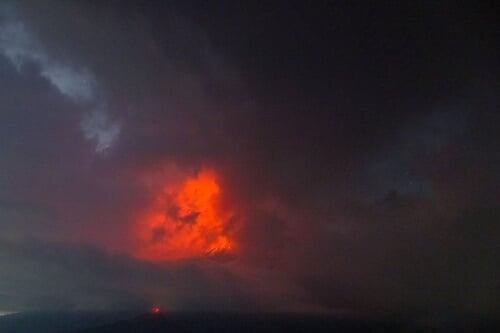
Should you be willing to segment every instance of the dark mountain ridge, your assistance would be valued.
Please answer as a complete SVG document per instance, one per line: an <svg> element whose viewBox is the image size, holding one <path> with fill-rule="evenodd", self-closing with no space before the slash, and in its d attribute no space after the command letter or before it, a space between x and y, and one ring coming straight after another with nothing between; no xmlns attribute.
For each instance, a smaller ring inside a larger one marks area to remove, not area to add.
<svg viewBox="0 0 500 333"><path fill-rule="evenodd" d="M381 320L358 316L338 315L286 314L267 314L205 313L173 313L171 314L148 314L139 316L135 318L93 328L75 331L74 333L161 333L167 332L178 333L246 333L271 332L276 333L285 332L289 333L300 332L314 333L329 332L345 333L366 332L376 333L381 332L387 333L398 332L499 332L500 326L497 321L474 319L461 320L457 319L416 323L412 320L394 319Z"/></svg>
<svg viewBox="0 0 500 333"><path fill-rule="evenodd" d="M266 314L232 313L182 313L140 314L128 312L27 312L0 317L0 333L144 333L207 333L211 332L224 333L271 332L276 333L285 332L289 333L298 332L315 333L328 332L347 333L366 332L377 333L406 332L413 333L424 332L428 333L439 332L500 332L500 324L498 320L480 317L452 316L444 318L433 318L417 319L409 317L389 318L383 319L365 316L359 316L344 314L329 315L323 314L298 314L270 313Z"/></svg>

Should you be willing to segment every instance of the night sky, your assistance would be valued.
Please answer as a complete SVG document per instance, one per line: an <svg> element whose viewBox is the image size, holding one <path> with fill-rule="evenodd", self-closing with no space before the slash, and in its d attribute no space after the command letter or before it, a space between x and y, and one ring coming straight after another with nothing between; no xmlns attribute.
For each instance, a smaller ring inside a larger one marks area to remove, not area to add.
<svg viewBox="0 0 500 333"><path fill-rule="evenodd" d="M177 1L2 1L0 5L0 311L63 310L142 310L156 303L169 311L352 311L368 313L455 313L498 314L500 310L500 201L499 29L494 2L408 1Z"/></svg>

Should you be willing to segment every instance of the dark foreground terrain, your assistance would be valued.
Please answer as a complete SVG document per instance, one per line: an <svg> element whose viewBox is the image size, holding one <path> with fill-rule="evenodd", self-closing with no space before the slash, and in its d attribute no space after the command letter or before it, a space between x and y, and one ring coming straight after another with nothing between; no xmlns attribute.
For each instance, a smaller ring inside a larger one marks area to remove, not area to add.
<svg viewBox="0 0 500 333"><path fill-rule="evenodd" d="M324 332L382 332L386 333L395 332L500 332L499 322L477 318L471 319L457 318L442 320L384 320L345 316L274 314L199 314L187 313L134 315L129 313L109 314L87 313L33 313L0 317L0 333L7 333L146 333L175 333L179 332L194 333L214 332L221 333L271 332L275 333L286 332L303 332L307 333Z"/></svg>

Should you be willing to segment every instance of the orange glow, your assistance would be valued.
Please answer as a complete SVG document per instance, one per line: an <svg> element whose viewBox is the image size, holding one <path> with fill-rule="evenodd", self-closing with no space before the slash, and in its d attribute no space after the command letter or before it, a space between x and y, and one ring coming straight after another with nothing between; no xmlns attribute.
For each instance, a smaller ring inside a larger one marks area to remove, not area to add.
<svg viewBox="0 0 500 333"><path fill-rule="evenodd" d="M229 234L228 224L231 214L220 206L219 202L221 191L214 171L204 169L194 176L186 179L180 183L166 185L162 192L158 194L151 210L141 217L137 225L136 232L138 240L138 247L135 253L136 257L149 260L169 260L225 253L230 253L234 248L234 243Z"/></svg>

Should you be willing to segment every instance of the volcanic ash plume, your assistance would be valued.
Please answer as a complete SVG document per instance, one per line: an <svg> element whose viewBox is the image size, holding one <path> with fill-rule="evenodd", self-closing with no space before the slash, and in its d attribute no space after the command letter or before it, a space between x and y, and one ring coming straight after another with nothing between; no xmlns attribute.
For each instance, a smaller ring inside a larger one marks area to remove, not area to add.
<svg viewBox="0 0 500 333"><path fill-rule="evenodd" d="M150 210L140 217L135 229L135 235L138 241L138 245L135 253L136 257L154 261L179 259L209 255L226 254L234 251L235 244L231 236L228 224L232 214L227 208L222 208L219 201L221 194L221 189L215 171L207 169L203 169L193 176L188 177L179 182L165 184L157 194Z"/></svg>

